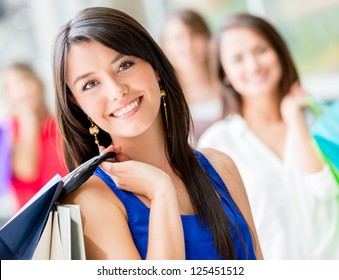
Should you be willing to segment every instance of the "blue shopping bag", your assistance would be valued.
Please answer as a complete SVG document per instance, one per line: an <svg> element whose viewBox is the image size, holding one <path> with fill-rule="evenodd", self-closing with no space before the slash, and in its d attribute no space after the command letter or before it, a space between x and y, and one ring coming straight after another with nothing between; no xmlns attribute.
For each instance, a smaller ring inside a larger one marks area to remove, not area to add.
<svg viewBox="0 0 339 280"><path fill-rule="evenodd" d="M338 183L339 183L339 99L327 104L315 101L314 99L310 98L308 101L311 110L316 116L316 120L311 129L311 133L317 149L324 162L328 163L331 170Z"/></svg>
<svg viewBox="0 0 339 280"><path fill-rule="evenodd" d="M91 176L98 165L107 159L116 155L112 152L106 154L94 157L81 165L63 178L56 174L42 189L19 210L17 214L4 225L0 230L0 260L26 260L32 258L41 236L48 218L50 212L61 196L66 195L75 189L87 180Z"/></svg>
<svg viewBox="0 0 339 280"><path fill-rule="evenodd" d="M60 176L57 175L45 185L41 191L36 194L23 208L19 210L18 214L3 227L0 232L0 259L30 259L33 255L50 212L62 190L63 184Z"/></svg>

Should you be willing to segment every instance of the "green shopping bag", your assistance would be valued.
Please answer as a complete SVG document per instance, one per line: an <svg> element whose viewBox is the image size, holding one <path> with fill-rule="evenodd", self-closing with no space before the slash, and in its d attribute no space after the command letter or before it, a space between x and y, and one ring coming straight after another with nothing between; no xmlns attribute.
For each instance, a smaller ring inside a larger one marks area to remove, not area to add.
<svg viewBox="0 0 339 280"><path fill-rule="evenodd" d="M316 116L316 120L311 129L311 134L313 139L312 144L315 150L324 163L327 163L330 168L333 175L339 186L339 99L336 100L328 104L322 103L317 101L313 98L309 97L307 101L310 109L312 113Z"/></svg>

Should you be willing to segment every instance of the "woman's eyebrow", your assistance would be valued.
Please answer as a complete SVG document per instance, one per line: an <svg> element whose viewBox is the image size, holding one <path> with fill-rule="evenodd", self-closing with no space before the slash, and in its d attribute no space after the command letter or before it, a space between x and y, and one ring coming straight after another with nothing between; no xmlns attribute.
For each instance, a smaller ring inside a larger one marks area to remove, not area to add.
<svg viewBox="0 0 339 280"><path fill-rule="evenodd" d="M75 84L81 80L82 80L95 73L93 72L90 72L83 74L77 77L74 81L73 85L75 86ZM113 64L119 60L126 55L122 54L118 54L111 60L111 64Z"/></svg>
<svg viewBox="0 0 339 280"><path fill-rule="evenodd" d="M126 55L122 54L118 54L118 55L114 57L111 61L111 64L113 64Z"/></svg>
<svg viewBox="0 0 339 280"><path fill-rule="evenodd" d="M89 72L84 74L83 74L77 77L74 81L73 85L75 86L78 81L79 83L79 81L84 79L93 74L95 73L93 72Z"/></svg>
<svg viewBox="0 0 339 280"><path fill-rule="evenodd" d="M78 77L74 80L73 85L75 86L76 83L84 79L93 74L95 73L93 72L89 72L84 74L83 74ZM118 54L111 60L111 64L113 64L126 55L120 53Z"/></svg>

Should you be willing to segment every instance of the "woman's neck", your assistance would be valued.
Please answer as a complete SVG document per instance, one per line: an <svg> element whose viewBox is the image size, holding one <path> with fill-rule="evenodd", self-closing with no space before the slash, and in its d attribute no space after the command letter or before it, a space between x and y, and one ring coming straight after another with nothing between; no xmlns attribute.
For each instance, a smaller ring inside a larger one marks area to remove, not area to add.
<svg viewBox="0 0 339 280"><path fill-rule="evenodd" d="M197 103L205 102L209 100L216 99L221 99L221 91L218 86L217 79L213 80L210 74L204 70L196 69L189 72L178 73L178 77L187 101L189 105Z"/></svg>
<svg viewBox="0 0 339 280"><path fill-rule="evenodd" d="M132 138L113 138L113 145L118 145L122 147L122 151L126 156L132 160L140 161L154 166L163 170L168 168L169 164L166 156L164 138L163 133L163 129L158 129L153 127L146 131L142 134L136 137Z"/></svg>
<svg viewBox="0 0 339 280"><path fill-rule="evenodd" d="M263 122L282 122L282 117L280 111L280 106L278 101L272 96L265 97L259 96L261 97L255 97L247 98L243 99L243 104L241 110L241 114L244 119L249 122L254 122L258 121Z"/></svg>
<svg viewBox="0 0 339 280"><path fill-rule="evenodd" d="M37 113L40 120L41 121L45 120L49 115L50 117L50 113L46 105L43 106L39 109Z"/></svg>
<svg viewBox="0 0 339 280"><path fill-rule="evenodd" d="M197 66L186 68L181 70L177 70L178 77L181 84L183 88L188 88L192 85L199 84L209 84L211 83L211 79L210 75L205 67L200 66L196 65Z"/></svg>

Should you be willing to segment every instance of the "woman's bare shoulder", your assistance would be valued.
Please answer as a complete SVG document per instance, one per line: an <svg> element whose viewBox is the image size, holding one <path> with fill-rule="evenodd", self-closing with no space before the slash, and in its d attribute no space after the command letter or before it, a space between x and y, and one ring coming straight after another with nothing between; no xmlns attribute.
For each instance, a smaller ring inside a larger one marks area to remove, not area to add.
<svg viewBox="0 0 339 280"><path fill-rule="evenodd" d="M63 199L62 203L70 203L80 205L80 209L83 223L83 230L85 239L86 259L141 259L133 241L128 223L127 213L125 207L115 193L111 190L107 184L98 177L94 175L77 189L68 195Z"/></svg>
<svg viewBox="0 0 339 280"><path fill-rule="evenodd" d="M125 214L125 209L122 203L112 190L107 186L107 184L98 177L93 175L84 183L71 193L66 196L62 198L62 203L79 204L84 211L94 208L99 209L97 208L113 207L119 209Z"/></svg>
<svg viewBox="0 0 339 280"><path fill-rule="evenodd" d="M233 160L226 154L222 152L212 148L202 148L198 150L205 156L215 169L218 173L221 172L226 174L231 175L233 171L237 171L236 165L235 164Z"/></svg>
<svg viewBox="0 0 339 280"><path fill-rule="evenodd" d="M205 148L199 150L208 160L214 168L221 178L225 184L233 199L237 202L238 198L242 196L245 191L243 183L240 174L236 165L230 156L220 151L210 148Z"/></svg>

